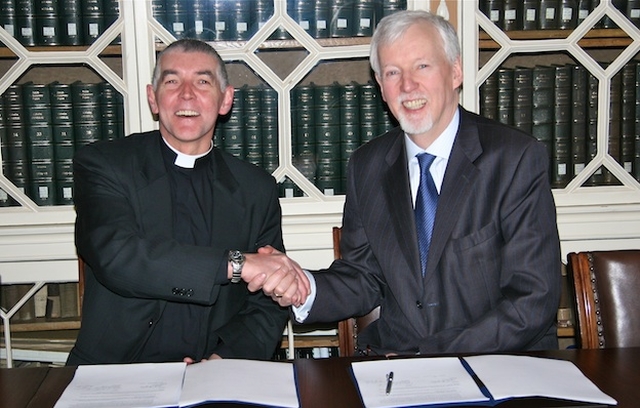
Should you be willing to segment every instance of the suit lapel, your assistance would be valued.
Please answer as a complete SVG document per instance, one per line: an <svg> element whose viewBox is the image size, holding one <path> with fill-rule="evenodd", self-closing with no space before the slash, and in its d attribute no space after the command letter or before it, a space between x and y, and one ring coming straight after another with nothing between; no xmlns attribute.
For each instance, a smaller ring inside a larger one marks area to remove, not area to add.
<svg viewBox="0 0 640 408"><path fill-rule="evenodd" d="M397 239L396 242L401 243L400 248L411 270L419 273L414 273L414 278L421 278L419 252L417 244L417 236L413 212L411 209L411 197L403 133L399 133L398 137L387 155L385 159L389 167L384 180L385 184L383 190L386 194L386 202L388 203Z"/></svg>
<svg viewBox="0 0 640 408"><path fill-rule="evenodd" d="M140 151L137 157L140 161L140 171L135 174L135 184L138 191L139 208L144 228L151 236L171 236L173 227L172 220L170 187L168 177L162 156L161 147L162 140L158 131L157 137L148 139L149 143L142 143L139 147Z"/></svg>
<svg viewBox="0 0 640 408"><path fill-rule="evenodd" d="M477 125L470 114L460 108L460 124L447 167L439 199L432 240L430 248L425 284L436 277L434 275L444 248L458 219L462 205L468 200L473 199L469 192L479 172L473 163L483 151L479 141Z"/></svg>

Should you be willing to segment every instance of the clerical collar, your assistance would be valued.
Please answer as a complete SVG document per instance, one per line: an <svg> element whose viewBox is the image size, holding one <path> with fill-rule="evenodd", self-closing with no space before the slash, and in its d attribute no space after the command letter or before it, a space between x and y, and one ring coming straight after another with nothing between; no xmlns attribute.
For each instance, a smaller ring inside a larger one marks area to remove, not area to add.
<svg viewBox="0 0 640 408"><path fill-rule="evenodd" d="M211 141L211 145L209 149L205 152L197 155L189 155L181 152L177 150L168 143L163 137L162 139L169 149L173 151L177 155L174 161L174 165L183 168L189 168L191 169L195 167L196 160L200 158L205 156L211 152L213 148L213 141Z"/></svg>

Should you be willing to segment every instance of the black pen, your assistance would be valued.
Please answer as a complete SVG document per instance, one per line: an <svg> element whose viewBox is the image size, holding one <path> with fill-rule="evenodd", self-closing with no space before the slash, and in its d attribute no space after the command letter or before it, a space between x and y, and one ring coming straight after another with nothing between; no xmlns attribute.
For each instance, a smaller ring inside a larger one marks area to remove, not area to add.
<svg viewBox="0 0 640 408"><path fill-rule="evenodd" d="M385 390L386 395L389 395L391 392L391 390L393 382L394 374L392 370L386 377L387 378L386 391Z"/></svg>

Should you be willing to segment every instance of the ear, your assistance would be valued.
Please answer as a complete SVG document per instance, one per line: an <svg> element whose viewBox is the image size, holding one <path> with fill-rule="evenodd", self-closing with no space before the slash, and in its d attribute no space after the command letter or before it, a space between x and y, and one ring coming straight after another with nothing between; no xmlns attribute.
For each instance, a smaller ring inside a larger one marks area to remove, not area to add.
<svg viewBox="0 0 640 408"><path fill-rule="evenodd" d="M458 89L462 86L463 80L463 73L462 64L460 58L457 58L455 62L453 63L452 68L452 81L454 89Z"/></svg>
<svg viewBox="0 0 640 408"><path fill-rule="evenodd" d="M158 115L159 111L156 101L155 91L153 89L152 85L148 84L146 88L148 101L151 111L154 115Z"/></svg>
<svg viewBox="0 0 640 408"><path fill-rule="evenodd" d="M232 108L234 92L234 88L231 86L227 86L223 94L223 100L221 104L219 109L218 114L223 116L227 114L231 109Z"/></svg>

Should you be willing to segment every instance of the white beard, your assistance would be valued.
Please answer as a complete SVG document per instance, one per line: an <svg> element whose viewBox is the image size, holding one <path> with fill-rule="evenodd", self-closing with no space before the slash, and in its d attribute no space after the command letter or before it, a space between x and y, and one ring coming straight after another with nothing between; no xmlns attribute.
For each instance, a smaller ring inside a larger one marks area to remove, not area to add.
<svg viewBox="0 0 640 408"><path fill-rule="evenodd" d="M410 135L416 135L423 134L429 132L432 128L434 124L431 113L429 112L424 117L417 119L419 120L412 119L403 114L397 118L400 125L403 131Z"/></svg>

